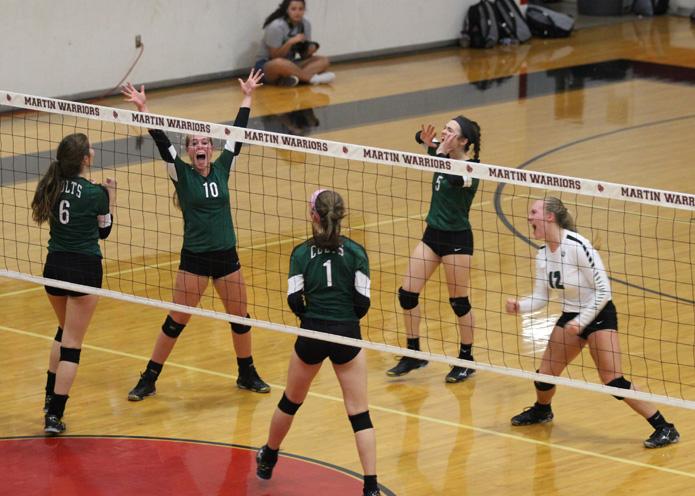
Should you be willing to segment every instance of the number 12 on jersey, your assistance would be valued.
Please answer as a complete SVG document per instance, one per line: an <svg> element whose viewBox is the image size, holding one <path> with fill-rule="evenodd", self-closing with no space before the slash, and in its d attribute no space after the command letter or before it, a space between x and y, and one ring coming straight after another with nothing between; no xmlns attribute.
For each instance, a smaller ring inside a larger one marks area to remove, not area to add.
<svg viewBox="0 0 695 496"><path fill-rule="evenodd" d="M557 289L564 289L564 285L562 284L561 277L561 272L559 271L548 272L548 283L550 288Z"/></svg>

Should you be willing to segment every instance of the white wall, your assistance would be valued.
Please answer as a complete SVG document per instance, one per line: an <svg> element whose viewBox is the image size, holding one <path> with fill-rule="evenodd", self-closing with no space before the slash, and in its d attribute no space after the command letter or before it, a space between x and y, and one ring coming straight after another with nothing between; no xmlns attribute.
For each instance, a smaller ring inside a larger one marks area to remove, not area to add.
<svg viewBox="0 0 695 496"><path fill-rule="evenodd" d="M0 89L44 96L94 96L113 87L125 74L137 55L134 42L136 33L141 35L146 50L129 79L150 84L192 80L225 75L253 65L262 33L261 26L264 19L279 4L279 0L0 0ZM431 46L458 38L465 10L474 0L307 0L307 16L312 22L314 39L321 42L321 53L343 59L360 54L393 51L400 47Z"/></svg>

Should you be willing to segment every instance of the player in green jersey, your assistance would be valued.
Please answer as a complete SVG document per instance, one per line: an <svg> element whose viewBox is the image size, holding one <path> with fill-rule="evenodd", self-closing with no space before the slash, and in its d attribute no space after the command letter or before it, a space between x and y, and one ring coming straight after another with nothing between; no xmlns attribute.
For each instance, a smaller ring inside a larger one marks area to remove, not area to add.
<svg viewBox="0 0 695 496"><path fill-rule="evenodd" d="M300 319L302 328L353 338L361 339L359 321L368 311L370 304L370 285L368 256L362 246L346 237L340 235L341 221L345 215L345 206L342 198L336 191L317 190L310 199L310 215L313 237L295 247L291 255L288 282L288 303L291 309ZM257 454L257 476L262 479L270 479L277 460L280 445L290 429L295 414L307 395L312 381L320 369L325 358L330 358L342 389L346 410L353 429L364 474L364 495L379 495L376 477L376 444L374 430L369 416L367 396L367 373L365 352L361 348L299 336L290 360L286 389L272 418L268 440Z"/></svg>
<svg viewBox="0 0 695 496"><path fill-rule="evenodd" d="M433 175L431 204L426 220L427 226L422 238L411 254L407 271L398 292L399 302L403 310L407 337L407 348L415 350L420 350L419 335L420 314L419 295L427 281L439 265L443 265L447 283L450 304L457 318L460 340L459 358L473 360L472 351L474 320L469 299L471 257L473 253L473 236L469 219L469 211L480 181L474 178L437 172ZM479 162L481 128L477 123L463 116L458 116L448 122L441 133L441 141L436 140L434 127L429 125L416 134L417 142L425 145L429 154L453 159ZM400 376L426 365L428 361L404 356L396 366L387 371L388 376ZM446 382L453 383L464 381L474 373L474 369L454 366L446 377Z"/></svg>
<svg viewBox="0 0 695 496"><path fill-rule="evenodd" d="M184 222L184 237L179 268L176 278L173 299L174 303L193 307L197 306L211 278L216 291L228 313L248 318L246 288L236 247L236 239L231 216L228 180L236 158L241 149L241 143L227 141L219 157L212 162L213 147L212 139L206 136L186 136L186 147L190 164L181 159L163 131L151 128L150 132L167 167L169 175L175 187L175 198L182 211ZM128 400L139 401L156 393L155 383L177 340L190 318L190 314L172 311L168 315L157 338L151 358L138 383L128 394ZM239 388L261 393L268 393L270 388L259 376L253 364L250 326L231 323L232 335L239 371L237 382ZM261 84L262 72L252 70L246 81L238 80L244 96L234 124L237 127L247 127L253 91ZM143 85L138 92L129 82L121 88L127 101L134 102L139 112L149 112Z"/></svg>
<svg viewBox="0 0 695 496"><path fill-rule="evenodd" d="M65 136L58 147L56 157L38 183L32 203L32 218L40 225L48 220L50 228L48 251L43 273L46 278L100 288L102 283L101 251L97 240L107 238L111 230L112 222L111 214L115 203L116 181L108 177L103 185L94 184L86 178L94 158L94 152L86 135L79 133ZM45 432L50 435L60 434L66 428L62 420L69 391L76 375L83 340L98 300L98 295L87 294L46 285L46 292L59 322L59 326L51 348L45 393Z"/></svg>

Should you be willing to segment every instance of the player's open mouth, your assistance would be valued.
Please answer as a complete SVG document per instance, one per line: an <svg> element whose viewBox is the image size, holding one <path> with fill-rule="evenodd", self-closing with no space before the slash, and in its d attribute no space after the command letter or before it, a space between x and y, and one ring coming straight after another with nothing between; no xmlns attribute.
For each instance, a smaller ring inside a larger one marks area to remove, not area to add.
<svg viewBox="0 0 695 496"><path fill-rule="evenodd" d="M204 153L199 153L197 154L196 155L196 160L201 161L201 160L205 160L206 156L206 154Z"/></svg>

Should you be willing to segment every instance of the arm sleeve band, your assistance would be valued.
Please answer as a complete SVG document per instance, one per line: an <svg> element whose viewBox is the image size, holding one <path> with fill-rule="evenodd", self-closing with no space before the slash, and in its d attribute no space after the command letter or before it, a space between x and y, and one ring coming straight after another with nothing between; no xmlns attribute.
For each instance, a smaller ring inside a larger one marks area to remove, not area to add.
<svg viewBox="0 0 695 496"><path fill-rule="evenodd" d="M159 151L161 157L165 162L170 163L174 163L176 156L176 152L169 139L165 133L161 130L157 129L149 129L148 131L150 135L153 139Z"/></svg>
<svg viewBox="0 0 695 496"><path fill-rule="evenodd" d="M305 313L306 309L303 294L303 290L287 295L287 301L290 308L294 314L300 317Z"/></svg>

